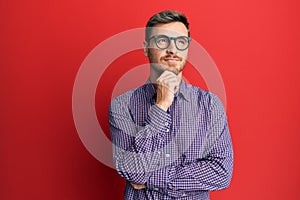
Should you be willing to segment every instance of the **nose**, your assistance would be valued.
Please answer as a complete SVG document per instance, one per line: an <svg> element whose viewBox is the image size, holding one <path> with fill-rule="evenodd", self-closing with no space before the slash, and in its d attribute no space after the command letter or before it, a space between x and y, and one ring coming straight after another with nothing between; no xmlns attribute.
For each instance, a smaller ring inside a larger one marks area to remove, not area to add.
<svg viewBox="0 0 300 200"><path fill-rule="evenodd" d="M176 54L177 53L177 49L175 43L175 42L176 41L172 40L171 39L169 47L166 49L167 53L172 54Z"/></svg>

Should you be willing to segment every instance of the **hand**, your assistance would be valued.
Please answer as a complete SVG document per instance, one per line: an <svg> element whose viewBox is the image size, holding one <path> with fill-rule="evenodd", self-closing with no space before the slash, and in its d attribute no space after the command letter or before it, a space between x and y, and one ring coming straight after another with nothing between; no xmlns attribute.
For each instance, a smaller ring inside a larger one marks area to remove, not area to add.
<svg viewBox="0 0 300 200"><path fill-rule="evenodd" d="M156 81L156 91L157 89L156 105L165 110L166 112L171 105L174 99L174 95L176 92L178 90L180 81L179 81L177 75L172 72L168 71L164 71Z"/></svg>
<svg viewBox="0 0 300 200"><path fill-rule="evenodd" d="M144 185L140 185L132 183L130 183L133 187L134 189L138 190L146 188L146 187L145 183Z"/></svg>

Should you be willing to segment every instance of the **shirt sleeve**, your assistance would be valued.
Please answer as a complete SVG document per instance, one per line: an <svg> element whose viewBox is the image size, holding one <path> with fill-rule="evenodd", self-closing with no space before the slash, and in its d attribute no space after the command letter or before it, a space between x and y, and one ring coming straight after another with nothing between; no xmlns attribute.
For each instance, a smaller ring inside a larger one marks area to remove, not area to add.
<svg viewBox="0 0 300 200"><path fill-rule="evenodd" d="M193 160L184 160L181 164L171 165L164 168L158 171L154 172L150 178L148 184L153 188L159 188L160 191L169 195L178 197L186 195L187 193L191 193L199 191L203 191L220 190L228 187L232 176L233 158L233 152L231 139L226 116L223 106L219 99L215 95L211 94L208 108L210 114L208 122L209 126L205 139L203 156L200 158L195 157Z"/></svg>
<svg viewBox="0 0 300 200"><path fill-rule="evenodd" d="M113 158L116 169L119 174L128 181L137 184L146 184L150 174L158 168L160 159L159 149L162 145L166 131L171 127L171 115L159 108L158 106L154 105L149 109L148 116L146 120L145 126L137 126L133 119L127 106L124 101L118 99L114 99L111 104L109 112L109 121L111 137L113 144Z"/></svg>

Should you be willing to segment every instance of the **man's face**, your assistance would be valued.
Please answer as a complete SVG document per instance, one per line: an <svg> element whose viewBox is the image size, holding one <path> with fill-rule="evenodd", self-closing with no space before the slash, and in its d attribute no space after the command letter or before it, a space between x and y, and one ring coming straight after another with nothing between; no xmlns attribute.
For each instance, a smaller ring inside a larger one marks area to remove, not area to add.
<svg viewBox="0 0 300 200"><path fill-rule="evenodd" d="M144 50L146 56L148 56L151 66L151 70L154 70L158 74L160 74L166 70L173 72L178 75L184 68L186 61L188 53L188 49L183 50L179 50L176 48L175 41L171 39L169 47L163 50L158 48L155 42L154 37L144 46L148 46ZM173 37L175 38L181 36L188 36L188 31L184 24L180 22L172 22L165 24L159 24L155 26L151 33L150 37L160 35L165 35L169 37Z"/></svg>

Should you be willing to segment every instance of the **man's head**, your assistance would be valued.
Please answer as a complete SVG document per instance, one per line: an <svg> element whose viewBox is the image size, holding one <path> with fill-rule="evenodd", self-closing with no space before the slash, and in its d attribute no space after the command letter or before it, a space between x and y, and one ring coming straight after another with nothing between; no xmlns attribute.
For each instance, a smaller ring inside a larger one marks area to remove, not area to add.
<svg viewBox="0 0 300 200"><path fill-rule="evenodd" d="M190 37L189 24L185 15L175 11L168 10L158 13L151 17L147 23L146 28L146 35L144 45L144 53L149 59L151 67L151 71L152 75L159 76L163 72L167 70L181 75L181 73L184 68L186 61L188 53L188 48L190 41Z"/></svg>

